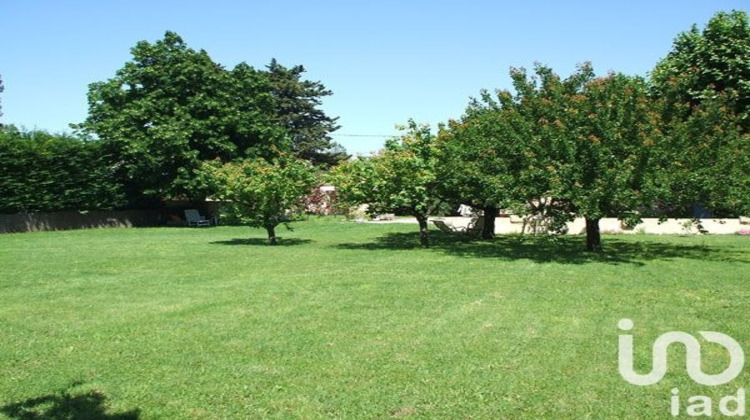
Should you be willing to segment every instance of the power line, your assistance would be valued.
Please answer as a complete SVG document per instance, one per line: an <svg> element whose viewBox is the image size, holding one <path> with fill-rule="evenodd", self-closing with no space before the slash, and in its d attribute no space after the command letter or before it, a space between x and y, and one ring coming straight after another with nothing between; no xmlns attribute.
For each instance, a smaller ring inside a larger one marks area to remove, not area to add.
<svg viewBox="0 0 750 420"><path fill-rule="evenodd" d="M397 137L399 136L394 134L392 135L368 134L346 134L332 133L329 135L333 136L344 137L369 137L388 138Z"/></svg>

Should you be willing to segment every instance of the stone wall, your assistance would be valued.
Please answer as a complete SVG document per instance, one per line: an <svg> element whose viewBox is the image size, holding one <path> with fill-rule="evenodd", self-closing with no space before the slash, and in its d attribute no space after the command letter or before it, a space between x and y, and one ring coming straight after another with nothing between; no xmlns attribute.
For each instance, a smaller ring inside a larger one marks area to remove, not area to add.
<svg viewBox="0 0 750 420"><path fill-rule="evenodd" d="M631 234L635 233L658 234L699 234L697 227L693 224L691 219L669 219L661 223L655 218L644 218L642 223L632 228L626 228L617 218L604 218L599 221L602 234L615 233ZM750 230L750 219L744 218L713 219L709 218L701 219L701 225L707 234L735 234L741 230ZM495 233L502 234L521 233L524 227L524 222L521 217L511 216L509 217L497 217L495 224ZM569 234L585 234L585 220L581 217L567 224ZM455 226L466 226L471 219L467 217L446 217L438 219L444 220L447 224Z"/></svg>
<svg viewBox="0 0 750 420"><path fill-rule="evenodd" d="M96 211L84 212L72 211L56 212L9 214L0 214L0 233L22 232L56 230L115 227L135 227L156 226L165 224L165 218L163 212L159 210L125 210L123 211Z"/></svg>

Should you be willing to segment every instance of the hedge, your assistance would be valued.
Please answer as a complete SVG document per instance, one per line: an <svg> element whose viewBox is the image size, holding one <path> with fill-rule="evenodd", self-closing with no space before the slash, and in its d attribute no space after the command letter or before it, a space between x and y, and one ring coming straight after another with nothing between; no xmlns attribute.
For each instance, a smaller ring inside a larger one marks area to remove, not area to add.
<svg viewBox="0 0 750 420"><path fill-rule="evenodd" d="M114 168L108 164L108 160L100 143L96 141L84 141L68 135L57 135L38 130L30 131L20 130L13 126L0 127L0 213L18 213L72 210L105 210L119 207L125 203L125 196L114 174Z"/></svg>

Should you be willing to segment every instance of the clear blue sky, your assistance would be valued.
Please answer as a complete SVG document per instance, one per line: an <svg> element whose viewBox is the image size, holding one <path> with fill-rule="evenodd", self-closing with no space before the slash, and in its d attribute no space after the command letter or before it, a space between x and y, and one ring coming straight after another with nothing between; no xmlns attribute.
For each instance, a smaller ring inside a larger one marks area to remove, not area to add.
<svg viewBox="0 0 750 420"><path fill-rule="evenodd" d="M748 0L674 1L540 1L536 2L504 1L282 1L250 2L228 1L70 1L0 0L0 72L7 90L0 95L4 115L0 122L56 131L66 130L69 123L82 121L87 113L86 94L88 83L108 79L130 58L129 50L138 40L156 41L169 29L180 34L191 47L206 49L215 60L228 67L243 61L260 68L275 57L284 65L304 64L309 79L320 80L335 93L323 105L329 115L340 116L341 134L394 134L394 125L410 118L433 124L460 116L469 99L483 88L509 88L508 67L512 66L532 67L535 60L549 65L562 75L569 74L581 61L591 61L599 74L612 70L644 76L669 50L674 36L696 23L702 26L717 10L748 9ZM341 136L336 138L352 153L364 153L380 148L383 138Z"/></svg>

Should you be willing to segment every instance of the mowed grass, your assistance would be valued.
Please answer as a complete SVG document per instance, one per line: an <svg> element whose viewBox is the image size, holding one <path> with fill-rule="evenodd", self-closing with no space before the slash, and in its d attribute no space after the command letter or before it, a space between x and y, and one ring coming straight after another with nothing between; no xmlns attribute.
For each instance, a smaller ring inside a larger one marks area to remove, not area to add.
<svg viewBox="0 0 750 420"><path fill-rule="evenodd" d="M693 383L684 371L684 351L678 345L670 350L670 371L661 383L647 387L630 386L617 371L618 320L632 318L639 371L649 371L652 340L666 331L720 331L733 337L750 353L750 237L728 236L673 237L641 236L605 236L603 255L581 253L582 237L567 238L555 243L502 238L489 242L468 242L435 233L430 250L417 247L416 225L353 224L339 219L315 219L297 224L293 233L280 230L281 246L265 247L263 231L240 227L106 229L0 235L0 417L19 418L199 419L322 418L358 419L415 418L431 419L668 418L671 388L679 388L681 396L707 395L715 399L750 385L748 370L726 386L706 387ZM704 371L716 373L724 369L729 358L719 345L703 343Z"/></svg>

